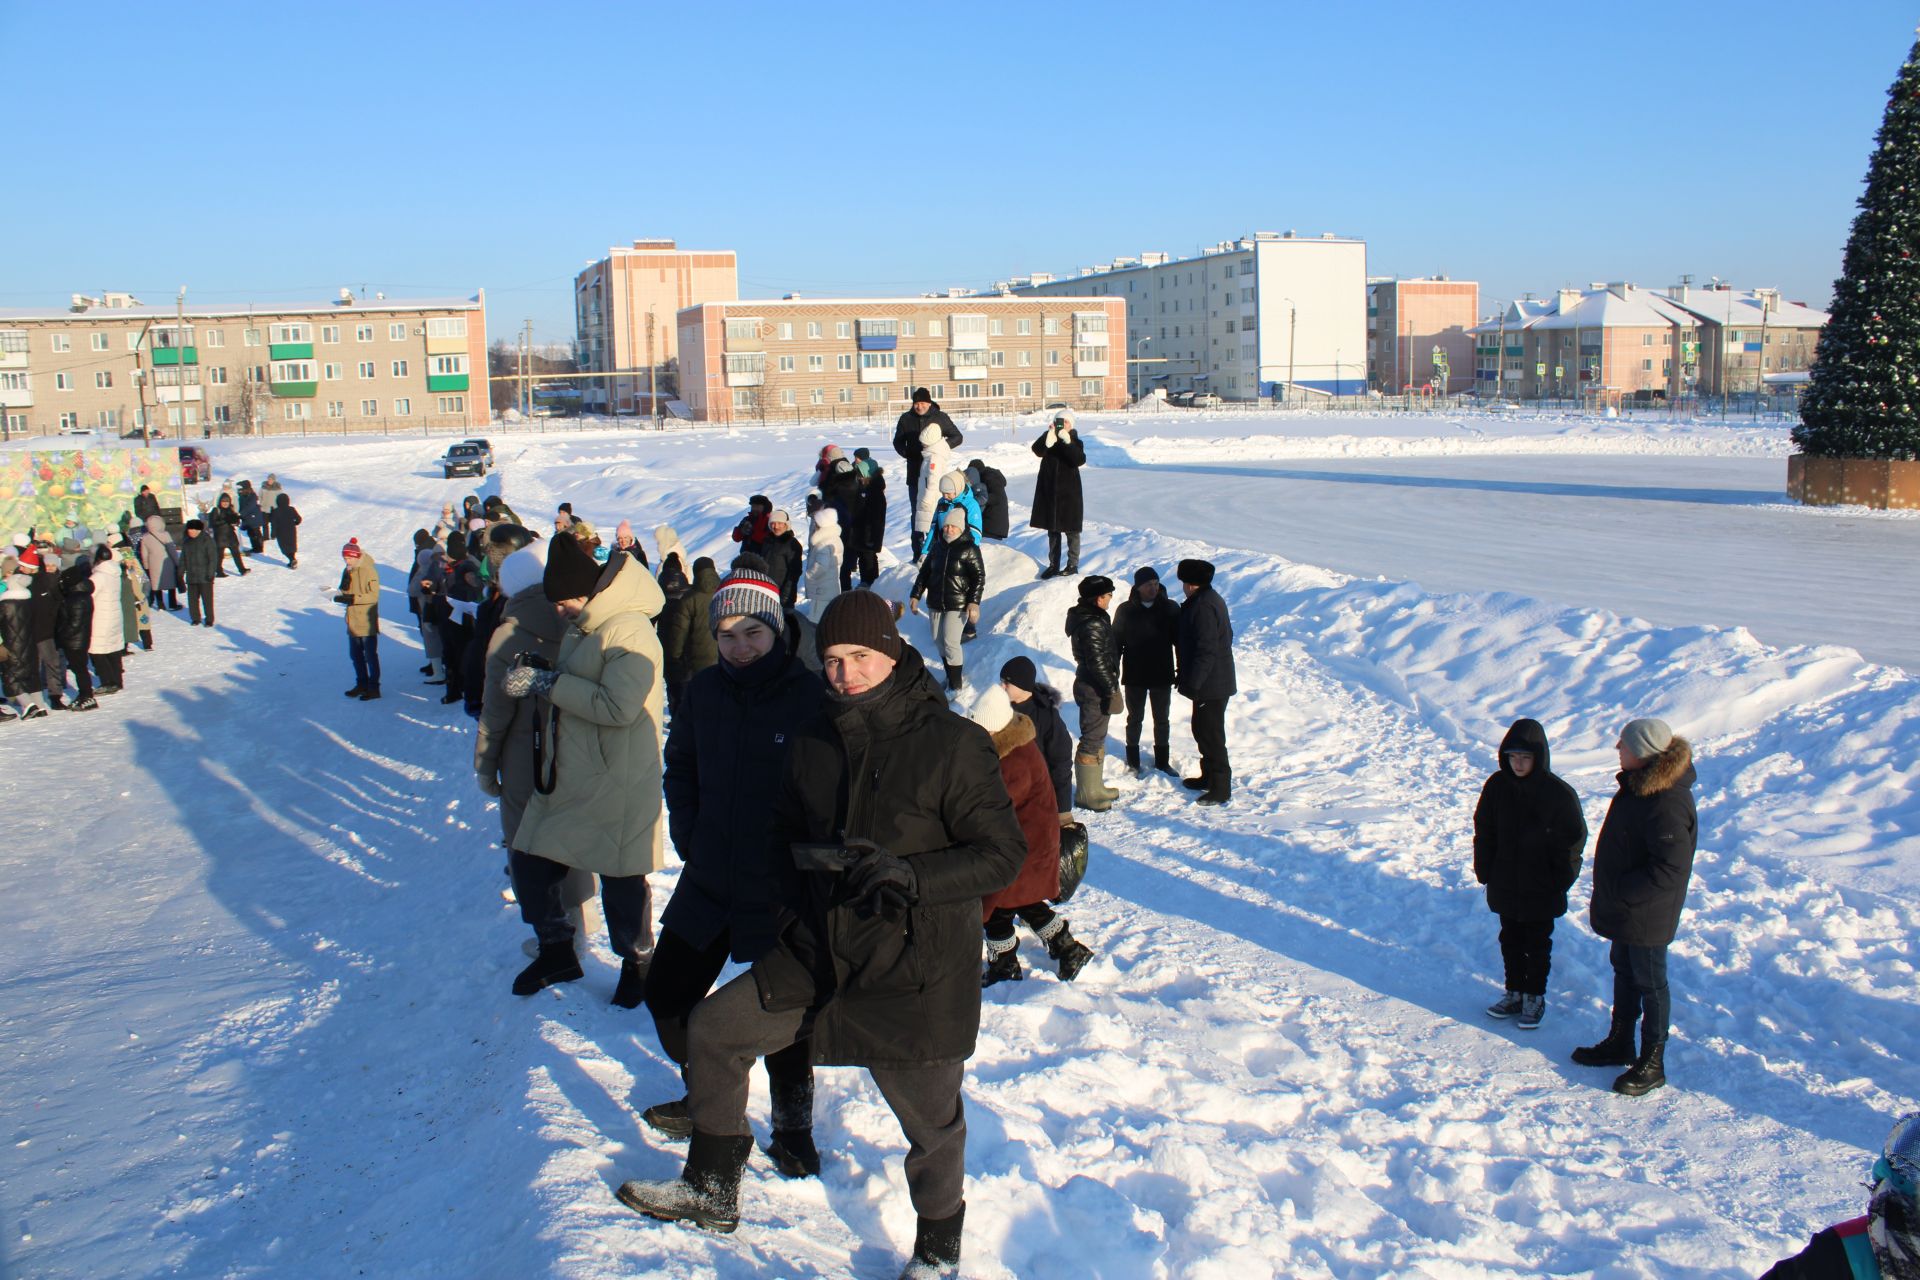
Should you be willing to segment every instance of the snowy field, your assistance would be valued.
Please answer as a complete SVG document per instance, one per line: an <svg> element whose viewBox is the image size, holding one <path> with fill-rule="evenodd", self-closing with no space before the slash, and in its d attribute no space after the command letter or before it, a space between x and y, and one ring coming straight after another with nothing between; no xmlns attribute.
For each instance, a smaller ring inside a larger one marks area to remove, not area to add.
<svg viewBox="0 0 1920 1280"><path fill-rule="evenodd" d="M1235 617L1240 688L1228 719L1238 789L1226 809L1197 811L1176 781L1121 778L1122 802L1088 821L1095 861L1068 916L1100 957L1072 987L1039 970L990 992L969 1080L969 1277L1748 1277L1863 1206L1862 1177L1893 1116L1920 1106L1920 986L1912 944L1920 918L1920 608L1912 588L1920 520L1787 505L1784 429L1712 421L1091 415L1084 569L1126 580L1135 565L1207 555ZM440 440L215 442L218 476L279 476L305 517L299 571L268 555L250 579L220 582L217 631L166 618L101 712L3 727L9 838L0 850L0 1277L894 1277L914 1236L896 1125L862 1071L820 1071L821 1181L783 1182L759 1156L748 1168L739 1235L719 1239L638 1219L611 1196L624 1178L671 1176L682 1155L638 1119L679 1087L644 1014L607 1006L617 969L599 936L586 980L523 1001L507 993L525 931L504 898L497 812L471 781L471 722L422 685L402 588L409 534L471 485L439 478ZM1702 849L1673 964L1672 1087L1632 1101L1566 1055L1605 1030L1606 946L1585 928L1585 883L1560 929L1545 1025L1525 1033L1480 1013L1497 992L1497 926L1470 871L1469 810L1509 721L1541 719L1596 831L1611 792L1616 728L1633 714L1660 714L1696 744ZM598 525L674 523L693 554L716 554L751 492L798 508L820 444L871 445L888 470L895 528L906 504L886 428L493 436L501 467L480 486L539 518L564 499ZM992 581L969 677L1028 653L1057 687L1070 681L1062 618L1073 582ZM374 552L387 587L383 701L342 700L351 672L333 586L348 535ZM1018 551L1045 554L1024 522L1038 424L961 420L966 446L1009 473ZM1195 758L1176 698L1175 760ZM749 1111L765 1139L764 1075Z"/></svg>

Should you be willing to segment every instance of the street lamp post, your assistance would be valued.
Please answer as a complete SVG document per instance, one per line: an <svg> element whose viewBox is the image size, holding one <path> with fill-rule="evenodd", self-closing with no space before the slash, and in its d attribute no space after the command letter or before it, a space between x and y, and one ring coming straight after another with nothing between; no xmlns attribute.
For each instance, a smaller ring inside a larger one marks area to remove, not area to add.
<svg viewBox="0 0 1920 1280"><path fill-rule="evenodd" d="M1295 381L1295 363L1297 320L1297 306L1291 298L1287 298L1289 309L1289 352L1288 377L1286 391L1286 402L1290 407L1292 391Z"/></svg>
<svg viewBox="0 0 1920 1280"><path fill-rule="evenodd" d="M1151 335L1144 335L1134 343L1135 355L1135 363L1140 373L1135 399L1140 399L1144 394L1146 389L1144 384L1147 379L1144 369L1141 365L1141 349L1152 340Z"/></svg>

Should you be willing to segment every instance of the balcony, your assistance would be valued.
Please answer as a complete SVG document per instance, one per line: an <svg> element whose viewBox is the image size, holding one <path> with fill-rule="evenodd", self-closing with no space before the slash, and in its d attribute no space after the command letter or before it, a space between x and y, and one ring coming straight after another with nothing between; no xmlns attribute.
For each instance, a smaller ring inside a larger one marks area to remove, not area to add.
<svg viewBox="0 0 1920 1280"><path fill-rule="evenodd" d="M897 349L898 337L893 334L863 334L857 338L857 349L861 351L892 351Z"/></svg>
<svg viewBox="0 0 1920 1280"><path fill-rule="evenodd" d="M430 393L447 392L463 392L469 390L469 375L465 373L458 374L429 375L427 379L427 388Z"/></svg>
<svg viewBox="0 0 1920 1280"><path fill-rule="evenodd" d="M184 387L176 386L155 386L154 393L156 400L161 403L198 402L204 399L203 388L197 384Z"/></svg>
<svg viewBox="0 0 1920 1280"><path fill-rule="evenodd" d="M275 382L269 384L272 395L277 398L311 399L317 395L317 381L306 381L302 382Z"/></svg>
<svg viewBox="0 0 1920 1280"><path fill-rule="evenodd" d="M269 358L274 361L289 360L310 360L314 358L314 345L310 342L303 343L274 343L269 346Z"/></svg>
<svg viewBox="0 0 1920 1280"><path fill-rule="evenodd" d="M155 346L150 350L151 362L154 367L181 365L195 365L199 364L197 346L177 347Z"/></svg>
<svg viewBox="0 0 1920 1280"><path fill-rule="evenodd" d="M955 380L965 381L986 378L989 373L986 350L949 350L950 375Z"/></svg>
<svg viewBox="0 0 1920 1280"><path fill-rule="evenodd" d="M863 367L858 370L858 382L863 383L893 383L898 381L898 370L893 367Z"/></svg>
<svg viewBox="0 0 1920 1280"><path fill-rule="evenodd" d="M1105 360L1091 360L1075 359L1073 367L1075 376L1080 377L1106 376L1109 371L1109 362Z"/></svg>
<svg viewBox="0 0 1920 1280"><path fill-rule="evenodd" d="M9 409L31 407L34 402L30 385L15 389L0 388L0 407Z"/></svg>

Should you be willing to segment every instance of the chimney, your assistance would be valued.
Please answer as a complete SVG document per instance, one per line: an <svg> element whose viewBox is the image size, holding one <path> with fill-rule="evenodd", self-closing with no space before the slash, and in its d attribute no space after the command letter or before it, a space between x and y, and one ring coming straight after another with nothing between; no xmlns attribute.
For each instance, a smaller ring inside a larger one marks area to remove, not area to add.
<svg viewBox="0 0 1920 1280"><path fill-rule="evenodd" d="M1562 288L1557 292L1557 304L1556 308L1559 313L1565 314L1579 306L1584 297L1584 293L1580 289Z"/></svg>

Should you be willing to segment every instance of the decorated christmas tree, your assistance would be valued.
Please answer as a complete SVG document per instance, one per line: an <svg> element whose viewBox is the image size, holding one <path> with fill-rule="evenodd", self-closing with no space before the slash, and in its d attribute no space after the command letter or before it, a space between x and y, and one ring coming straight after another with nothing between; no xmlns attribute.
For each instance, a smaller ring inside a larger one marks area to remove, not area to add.
<svg viewBox="0 0 1920 1280"><path fill-rule="evenodd" d="M1912 460L1920 457L1920 44L1916 42L1893 84L1844 256L1842 277L1836 282L1829 321L1824 330L1793 438L1804 453L1822 456Z"/></svg>

